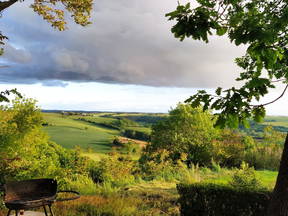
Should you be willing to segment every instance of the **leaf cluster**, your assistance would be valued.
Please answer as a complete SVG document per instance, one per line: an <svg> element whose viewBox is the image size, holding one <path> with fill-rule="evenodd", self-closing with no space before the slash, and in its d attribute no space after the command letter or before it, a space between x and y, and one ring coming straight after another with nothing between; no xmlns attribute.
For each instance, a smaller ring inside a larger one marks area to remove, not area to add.
<svg viewBox="0 0 288 216"><path fill-rule="evenodd" d="M202 103L204 110L211 109L218 111L218 116L216 124L221 127L238 127L239 123L247 127L249 126L247 119L252 117L256 121L261 121L265 115L265 106L278 100L285 92L287 88L288 70L288 54L287 45L288 39L287 35L288 27L288 2L283 0L278 0L274 1L268 0L197 0L198 6L192 9L190 2L185 5L178 5L176 10L165 15L171 20L175 20L176 24L172 28L172 32L177 39L183 40L190 37L196 40L201 40L208 43L208 36L215 34L219 36L228 35L230 41L236 45L247 45L248 47L244 56L236 58L235 62L242 70L237 80L245 83L240 87L223 90L219 88L215 91L215 95L209 94L205 91L200 91L185 101L191 103L193 107L197 107ZM277 99L265 104L252 105L253 102L258 101L268 93L269 89L275 88L274 81L282 82L287 85L283 92Z"/></svg>
<svg viewBox="0 0 288 216"><path fill-rule="evenodd" d="M0 103L3 102L8 102L10 101L8 97L9 96L12 94L13 94L19 97L20 98L23 96L16 90L18 89L10 89L12 90L7 90L0 92Z"/></svg>
<svg viewBox="0 0 288 216"><path fill-rule="evenodd" d="M90 18L93 2L92 0L35 0L33 4L31 4L31 8L37 13L45 20L51 24L55 28L61 31L65 30L67 22L65 20L65 11L66 11L72 15L70 16L74 19L75 23L85 26L91 23ZM63 10L63 5L65 10Z"/></svg>

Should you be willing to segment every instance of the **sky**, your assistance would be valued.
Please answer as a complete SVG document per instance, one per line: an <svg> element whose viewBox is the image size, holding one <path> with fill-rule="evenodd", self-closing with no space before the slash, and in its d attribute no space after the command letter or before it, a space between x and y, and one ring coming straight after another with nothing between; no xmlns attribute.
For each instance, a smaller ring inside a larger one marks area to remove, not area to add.
<svg viewBox="0 0 288 216"><path fill-rule="evenodd" d="M30 1L18 2L3 12L1 19L1 32L9 37L9 41L5 44L5 53L0 59L0 89L16 88L27 97L35 98L42 109L74 110L117 111L142 112L166 112L175 107L178 102L182 102L200 89L211 91L219 86L228 87L237 85L235 79L239 73L239 69L234 65L234 58L243 55L246 47L236 47L225 37L211 37L209 44L189 39L182 42L174 38L170 30L173 23L168 21L164 14L175 9L177 5L177 0L161 0L157 1L149 0L142 1L134 0L97 0L94 4L92 16L92 24L87 27L82 27L75 24L68 18L68 30L61 32L55 30L29 8ZM288 101L283 98L276 104L270 105L267 109L269 115L288 115L287 107ZM281 92L282 86L269 95L265 100L269 101L277 97Z"/></svg>

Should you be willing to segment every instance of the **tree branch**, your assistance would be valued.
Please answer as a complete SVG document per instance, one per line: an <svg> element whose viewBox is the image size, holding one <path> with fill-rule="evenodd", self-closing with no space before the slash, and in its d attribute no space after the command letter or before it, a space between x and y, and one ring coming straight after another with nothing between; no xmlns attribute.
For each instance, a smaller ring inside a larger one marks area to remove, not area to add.
<svg viewBox="0 0 288 216"><path fill-rule="evenodd" d="M277 80L272 80L271 83L282 82L287 81L287 79L281 79Z"/></svg>
<svg viewBox="0 0 288 216"><path fill-rule="evenodd" d="M274 100L264 104L256 105L250 105L256 107L265 106L273 103L280 99L285 93L288 87L288 84L287 84L280 96L275 99Z"/></svg>
<svg viewBox="0 0 288 216"><path fill-rule="evenodd" d="M8 1L1 1L0 4L0 12L9 7L18 1L19 0L10 0Z"/></svg>

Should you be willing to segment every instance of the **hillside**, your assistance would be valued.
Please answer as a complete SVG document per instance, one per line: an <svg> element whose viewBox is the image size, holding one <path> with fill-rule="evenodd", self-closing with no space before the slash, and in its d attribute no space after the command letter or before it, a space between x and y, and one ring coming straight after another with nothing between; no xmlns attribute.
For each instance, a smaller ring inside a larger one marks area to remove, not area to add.
<svg viewBox="0 0 288 216"><path fill-rule="evenodd" d="M52 140L66 148L74 148L78 146L85 150L101 153L111 152L113 146L112 143L116 136L124 136L128 138L144 141L144 142L149 141L152 122L156 122L153 118L158 119L162 117L158 114L135 114L99 113L68 113L70 112L62 113L48 113L43 113L45 123L43 128L48 134Z"/></svg>
<svg viewBox="0 0 288 216"><path fill-rule="evenodd" d="M253 121L250 121L250 128L248 128L240 127L240 130L243 131L249 135L254 137L257 138L262 137L264 128L268 126L272 126L274 130L281 132L287 133L288 131L288 116L267 116L262 123L257 123Z"/></svg>
<svg viewBox="0 0 288 216"><path fill-rule="evenodd" d="M67 113L48 113L43 113L45 122L44 130L48 133L52 140L66 148L72 148L79 146L83 149L99 153L106 153L111 151L113 146L112 143L116 135L117 136L122 136L133 139L137 139L145 141L148 141L151 130L151 126L158 121L166 117L166 114L128 113ZM255 137L260 136L266 126L271 125L276 131L287 132L288 130L288 116L267 116L263 123L256 123L251 121L251 127L247 129L241 128L239 129Z"/></svg>
<svg viewBox="0 0 288 216"><path fill-rule="evenodd" d="M93 125L87 122L81 121L74 119L69 116L63 116L57 113L44 113L44 118L48 125L43 128L48 134L52 140L66 148L73 148L79 146L84 149L90 148L94 151L101 153L105 153L111 151L111 144L113 137L119 135L119 131L113 129L109 129L102 127Z"/></svg>

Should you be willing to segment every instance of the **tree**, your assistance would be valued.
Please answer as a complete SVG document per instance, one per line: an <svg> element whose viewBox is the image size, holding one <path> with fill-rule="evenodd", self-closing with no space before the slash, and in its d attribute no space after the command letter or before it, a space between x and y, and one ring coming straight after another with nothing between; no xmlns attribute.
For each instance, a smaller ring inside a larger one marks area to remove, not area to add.
<svg viewBox="0 0 288 216"><path fill-rule="evenodd" d="M42 130L43 121L43 117L40 109L35 105L35 101L31 99L17 98L8 104L0 106L0 185L8 181L20 180L32 178L54 178L58 180L59 186L69 188L75 179L80 178L87 180L89 178L88 173L91 161L86 158L81 156L79 152L74 150L65 149L59 145L49 140L49 136Z"/></svg>
<svg viewBox="0 0 288 216"><path fill-rule="evenodd" d="M284 0L197 0L197 6L192 9L190 3L183 5L179 4L176 10L166 15L171 20L175 20L176 24L172 28L175 37L183 40L190 37L196 40L201 40L207 43L209 35L215 34L219 36L228 35L231 42L238 46L244 44L248 45L245 55L235 60L236 64L243 70L240 74L237 80L246 82L239 88L232 87L223 91L222 88L217 88L214 96L202 90L185 101L195 107L202 103L204 110L209 109L220 111L216 124L221 127L237 127L239 123L249 127L248 119L252 117L257 121L261 121L265 115L265 106L269 104L273 103L283 96L288 87L287 83L288 79L288 38L287 34L288 28L288 2ZM287 134L276 183L268 209L267 215L272 216L288 215L288 175L287 171L288 165L288 136ZM254 100L258 101L268 93L269 89L275 88L275 82L281 82L287 84L281 95L274 100L268 103L256 105L252 104Z"/></svg>
<svg viewBox="0 0 288 216"><path fill-rule="evenodd" d="M11 104L4 106L0 106L0 175L1 173L0 184L8 180L24 179L36 177L50 176L55 173L59 166L59 162L58 156L55 152L54 148L50 145L49 137L41 130L43 119L42 120L41 110L35 106L35 101L28 99L16 99Z"/></svg>
<svg viewBox="0 0 288 216"><path fill-rule="evenodd" d="M64 31L67 27L67 23L65 20L65 10L74 20L74 22L80 25L85 26L91 23L90 20L90 15L92 10L93 0L35 0L30 6L33 10L35 12L39 15L45 20L50 23L52 27L60 31ZM8 102L9 100L8 95L13 94L20 95L15 88L11 90L7 90L0 92L0 102ZM0 17L4 10L10 7L17 2L21 2L21 0L9 0L5 1L0 1ZM4 40L8 40L8 37L2 34L0 30L0 45L4 46ZM3 48L0 48L0 57L3 53Z"/></svg>
<svg viewBox="0 0 288 216"><path fill-rule="evenodd" d="M189 105L182 104L178 104L177 107L169 112L169 116L155 124L152 128L151 139L151 143L146 147L145 152L152 153L163 150L167 150L169 153L169 158L175 161L179 160L182 156L183 153L187 155L186 162L188 165L192 163L202 165L209 165L212 158L211 150L212 146L212 140L217 136L217 130L213 126L212 115L207 111L203 112L201 108L193 108Z"/></svg>

